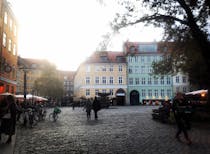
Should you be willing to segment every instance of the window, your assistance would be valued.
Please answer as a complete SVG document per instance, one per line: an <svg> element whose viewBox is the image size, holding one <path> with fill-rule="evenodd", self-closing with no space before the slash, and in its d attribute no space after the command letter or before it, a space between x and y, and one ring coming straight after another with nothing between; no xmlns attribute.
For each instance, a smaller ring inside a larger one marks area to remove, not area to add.
<svg viewBox="0 0 210 154"><path fill-rule="evenodd" d="M186 76L183 76L182 79L183 83L186 83L187 81Z"/></svg>
<svg viewBox="0 0 210 154"><path fill-rule="evenodd" d="M135 66L135 73L138 73L139 71L139 66Z"/></svg>
<svg viewBox="0 0 210 154"><path fill-rule="evenodd" d="M141 62L144 62L144 56L141 57Z"/></svg>
<svg viewBox="0 0 210 154"><path fill-rule="evenodd" d="M124 59L123 56L117 56L116 58L117 62L123 62Z"/></svg>
<svg viewBox="0 0 210 154"><path fill-rule="evenodd" d="M110 77L109 79L109 83L112 84L113 84L113 77Z"/></svg>
<svg viewBox="0 0 210 154"><path fill-rule="evenodd" d="M128 71L130 73L132 73L132 66L129 66Z"/></svg>
<svg viewBox="0 0 210 154"><path fill-rule="evenodd" d="M150 76L148 79L148 84L151 85L152 84L152 80Z"/></svg>
<svg viewBox="0 0 210 154"><path fill-rule="evenodd" d="M171 97L171 89L167 89L167 96L170 97Z"/></svg>
<svg viewBox="0 0 210 154"><path fill-rule="evenodd" d="M151 62L151 56L147 56L147 62Z"/></svg>
<svg viewBox="0 0 210 154"><path fill-rule="evenodd" d="M90 84L90 77L86 77L86 84Z"/></svg>
<svg viewBox="0 0 210 154"><path fill-rule="evenodd" d="M131 64L132 62L132 57L128 57L128 60Z"/></svg>
<svg viewBox="0 0 210 154"><path fill-rule="evenodd" d="M102 84L106 84L106 77L102 77Z"/></svg>
<svg viewBox="0 0 210 154"><path fill-rule="evenodd" d="M155 97L158 97L158 90L156 89L154 90L155 94Z"/></svg>
<svg viewBox="0 0 210 154"><path fill-rule="evenodd" d="M136 56L135 55L134 59L137 64L138 61L138 57Z"/></svg>
<svg viewBox="0 0 210 154"><path fill-rule="evenodd" d="M146 85L144 84L146 83L145 78L142 78L142 85Z"/></svg>
<svg viewBox="0 0 210 154"><path fill-rule="evenodd" d="M9 40L8 51L11 51L12 49L12 42L10 38Z"/></svg>
<svg viewBox="0 0 210 154"><path fill-rule="evenodd" d="M3 46L6 47L7 41L7 37L6 33L3 33Z"/></svg>
<svg viewBox="0 0 210 154"><path fill-rule="evenodd" d="M99 72L100 71L100 67L99 66L95 66L95 72Z"/></svg>
<svg viewBox="0 0 210 154"><path fill-rule="evenodd" d="M142 89L142 97L145 97L146 95L146 90L144 89Z"/></svg>
<svg viewBox="0 0 210 154"><path fill-rule="evenodd" d="M166 80L168 81L166 81L169 86L171 83L170 77L167 77Z"/></svg>
<svg viewBox="0 0 210 154"><path fill-rule="evenodd" d="M95 96L97 96L99 92L99 90L97 89L95 89Z"/></svg>
<svg viewBox="0 0 210 154"><path fill-rule="evenodd" d="M16 55L16 44L13 44L13 55Z"/></svg>
<svg viewBox="0 0 210 154"><path fill-rule="evenodd" d="M122 65L119 65L119 69L118 67L119 72L122 72Z"/></svg>
<svg viewBox="0 0 210 154"><path fill-rule="evenodd" d="M105 72L106 72L106 66L102 66L102 71Z"/></svg>
<svg viewBox="0 0 210 154"><path fill-rule="evenodd" d="M158 83L158 78L156 76L154 79L154 84L157 85Z"/></svg>
<svg viewBox="0 0 210 154"><path fill-rule="evenodd" d="M4 23L7 24L8 16L6 11L4 14Z"/></svg>
<svg viewBox="0 0 210 154"><path fill-rule="evenodd" d="M132 85L133 85L133 78L129 78L129 84Z"/></svg>
<svg viewBox="0 0 210 154"><path fill-rule="evenodd" d="M176 76L176 83L179 83L179 76Z"/></svg>
<svg viewBox="0 0 210 154"><path fill-rule="evenodd" d="M152 73L152 67L150 66L148 66L148 73Z"/></svg>
<svg viewBox="0 0 210 154"><path fill-rule="evenodd" d="M90 89L86 89L86 96L90 96Z"/></svg>
<svg viewBox="0 0 210 154"><path fill-rule="evenodd" d="M11 32L12 30L13 27L11 26L13 26L13 22L11 18L10 20L9 27Z"/></svg>
<svg viewBox="0 0 210 154"><path fill-rule="evenodd" d="M113 65L110 65L110 70L109 68L110 72L113 72Z"/></svg>
<svg viewBox="0 0 210 154"><path fill-rule="evenodd" d="M141 73L145 73L145 66L141 66Z"/></svg>
<svg viewBox="0 0 210 154"><path fill-rule="evenodd" d="M99 84L99 77L95 77L95 84Z"/></svg>
<svg viewBox="0 0 210 154"><path fill-rule="evenodd" d="M135 78L135 84L138 85L140 84L139 79L140 78Z"/></svg>
<svg viewBox="0 0 210 154"><path fill-rule="evenodd" d="M106 56L102 56L100 57L102 62L107 62L108 61L108 57Z"/></svg>
<svg viewBox="0 0 210 154"><path fill-rule="evenodd" d="M164 83L164 78L163 76L160 78L160 82L162 86Z"/></svg>
<svg viewBox="0 0 210 154"><path fill-rule="evenodd" d="M152 97L152 90L150 88L148 91L148 96L151 97Z"/></svg>
<svg viewBox="0 0 210 154"><path fill-rule="evenodd" d="M142 52L156 52L157 50L157 44L140 44L138 48L139 51Z"/></svg>
<svg viewBox="0 0 210 154"><path fill-rule="evenodd" d="M161 97L162 97L166 96L164 94L164 89L161 89Z"/></svg>
<svg viewBox="0 0 210 154"><path fill-rule="evenodd" d="M122 77L119 77L118 79L118 83L121 84L122 84Z"/></svg>
<svg viewBox="0 0 210 154"><path fill-rule="evenodd" d="M87 65L86 68L86 72L90 72L90 65Z"/></svg>

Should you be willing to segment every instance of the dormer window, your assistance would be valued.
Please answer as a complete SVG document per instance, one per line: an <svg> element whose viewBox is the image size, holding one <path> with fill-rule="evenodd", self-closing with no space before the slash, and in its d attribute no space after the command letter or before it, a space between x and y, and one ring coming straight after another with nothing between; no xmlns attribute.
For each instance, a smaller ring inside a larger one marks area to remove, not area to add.
<svg viewBox="0 0 210 154"><path fill-rule="evenodd" d="M108 57L106 56L101 56L100 59L101 57L101 61L106 62L108 61Z"/></svg>
<svg viewBox="0 0 210 154"><path fill-rule="evenodd" d="M135 46L131 46L129 49L130 52L133 53L134 53L136 49Z"/></svg>
<svg viewBox="0 0 210 154"><path fill-rule="evenodd" d="M117 62L123 62L123 56L117 56L116 59Z"/></svg>

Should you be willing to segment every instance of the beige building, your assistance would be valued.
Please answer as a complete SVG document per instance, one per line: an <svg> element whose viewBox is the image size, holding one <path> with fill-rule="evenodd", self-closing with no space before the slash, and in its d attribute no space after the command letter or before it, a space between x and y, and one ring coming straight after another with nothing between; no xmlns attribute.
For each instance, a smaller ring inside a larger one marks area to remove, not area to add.
<svg viewBox="0 0 210 154"><path fill-rule="evenodd" d="M77 98L93 98L99 94L97 93L110 93L109 97L117 101L114 101L119 105L125 105L126 99L127 84L126 73L126 60L123 52L118 52L104 51L102 52L94 52L85 62L80 65L75 75L74 84L74 96Z"/></svg>

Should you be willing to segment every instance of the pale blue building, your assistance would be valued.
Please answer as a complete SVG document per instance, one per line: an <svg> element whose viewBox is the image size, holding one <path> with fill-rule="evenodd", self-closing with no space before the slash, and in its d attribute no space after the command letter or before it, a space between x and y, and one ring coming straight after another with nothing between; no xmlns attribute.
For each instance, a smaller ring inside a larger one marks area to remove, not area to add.
<svg viewBox="0 0 210 154"><path fill-rule="evenodd" d="M134 105L146 103L160 103L165 100L169 100L172 99L173 87L173 85L172 76L165 75L163 76L156 76L156 77L151 74L152 72L152 63L161 59L162 54L159 50L157 42L151 42L147 43L139 42L126 42L125 45L124 52L126 53L127 67L127 101L128 105Z"/></svg>

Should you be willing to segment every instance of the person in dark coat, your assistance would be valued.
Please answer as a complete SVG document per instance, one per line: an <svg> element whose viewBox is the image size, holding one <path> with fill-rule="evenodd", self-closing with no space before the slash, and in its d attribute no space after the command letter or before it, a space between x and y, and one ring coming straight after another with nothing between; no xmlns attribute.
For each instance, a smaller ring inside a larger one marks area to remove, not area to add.
<svg viewBox="0 0 210 154"><path fill-rule="evenodd" d="M187 142L187 144L191 144L192 143L188 135L187 130L187 128L188 130L190 126L189 119L188 120L187 116L185 112L187 105L188 105L186 99L185 99L183 94L181 93L177 93L173 101L172 108L176 122L178 129L175 137L179 140L180 140L180 135L183 131L184 135L184 136Z"/></svg>
<svg viewBox="0 0 210 154"><path fill-rule="evenodd" d="M92 103L90 99L89 98L86 102L85 106L84 107L85 111L86 109L87 117L88 121L91 117L91 115Z"/></svg>
<svg viewBox="0 0 210 154"><path fill-rule="evenodd" d="M16 105L14 97L12 95L8 95L6 99L7 105L7 113L4 115L8 115L7 117L5 116L2 117L2 120L0 128L0 137L2 132L3 133L7 135L8 135L8 139L7 139L6 143L10 143L12 140L12 135L16 134L15 133L16 123ZM1 136L0 138L1 140Z"/></svg>
<svg viewBox="0 0 210 154"><path fill-rule="evenodd" d="M95 117L95 119L99 119L98 118L97 112L101 109L100 103L97 99L97 98L96 96L93 102L92 107L94 111Z"/></svg>

